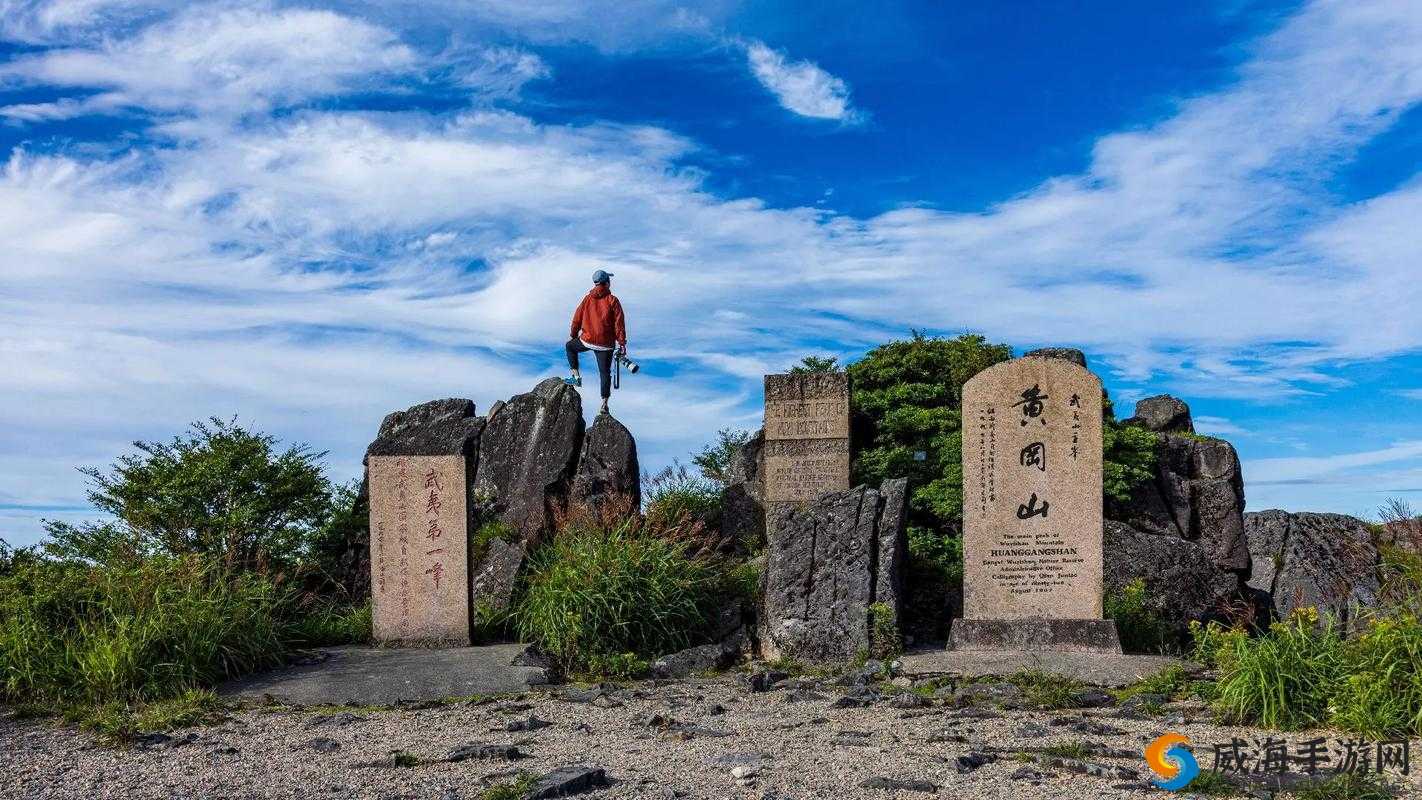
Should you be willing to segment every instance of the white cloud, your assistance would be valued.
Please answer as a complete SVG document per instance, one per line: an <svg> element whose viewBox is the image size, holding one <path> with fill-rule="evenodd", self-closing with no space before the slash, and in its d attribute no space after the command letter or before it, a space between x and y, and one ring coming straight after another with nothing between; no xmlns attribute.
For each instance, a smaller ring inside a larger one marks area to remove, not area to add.
<svg viewBox="0 0 1422 800"><path fill-rule="evenodd" d="M1411 399L1418 400L1422 400L1422 388L1412 389L1398 391L1398 395Z"/></svg>
<svg viewBox="0 0 1422 800"><path fill-rule="evenodd" d="M1197 431L1201 433L1219 436L1234 435L1244 435L1250 432L1225 418L1216 416L1202 415L1193 417L1193 421Z"/></svg>
<svg viewBox="0 0 1422 800"><path fill-rule="evenodd" d="M167 436L194 417L234 413L278 434L328 448L347 474L384 412L436 396L471 396L483 406L559 371L567 317L594 266L611 265L627 310L634 355L652 368L628 381L613 406L639 437L649 464L692 449L719 426L754 422L758 375L833 342L849 353L914 327L981 330L998 340L1079 345L1108 356L1109 368L1138 379L1165 377L1187 393L1248 397L1328 390L1334 381L1322 367L1340 359L1377 358L1422 347L1415 266L1422 195L1416 181L1364 204L1338 209L1319 179L1422 98L1422 11L1392 4L1313 4L1255 46L1235 85L1185 102L1161 124L1102 138L1088 168L972 214L911 207L869 219L714 195L679 161L697 145L660 128L611 124L549 125L506 111L366 113L311 108L265 117L247 111L349 92L398 72L423 75L479 60L420 54L387 26L327 12L228 9L200 19L192 11L108 40L72 42L9 62L11 76L58 87L94 87L111 103L158 116L161 144L134 143L122 156L18 151L0 174L0 312L0 400L0 486L19 503L57 505L82 503L82 486L70 465L107 462L133 438ZM1251 461L1249 479L1292 480L1369 465ZM513 53L490 56L513 85L539 68Z"/></svg>
<svg viewBox="0 0 1422 800"><path fill-rule="evenodd" d="M1296 484L1318 484L1365 481L1376 482L1377 475L1361 473L1359 469L1422 458L1422 441L1411 440L1394 443L1383 449L1347 453L1318 457L1293 457L1256 459L1245 462L1243 466L1247 485Z"/></svg>
<svg viewBox="0 0 1422 800"><path fill-rule="evenodd" d="M148 110L244 114L373 85L412 68L416 55L388 30L328 11L195 7L172 20L146 28L132 37L103 40L91 46L62 47L19 56L0 66L0 81L37 85L103 90L83 104L96 110L131 106Z"/></svg>
<svg viewBox="0 0 1422 800"><path fill-rule="evenodd" d="M860 117L851 107L849 86L842 80L809 61L791 61L783 54L758 41L752 41L746 47L749 67L757 80L774 95L783 107L801 116L845 122L854 122Z"/></svg>

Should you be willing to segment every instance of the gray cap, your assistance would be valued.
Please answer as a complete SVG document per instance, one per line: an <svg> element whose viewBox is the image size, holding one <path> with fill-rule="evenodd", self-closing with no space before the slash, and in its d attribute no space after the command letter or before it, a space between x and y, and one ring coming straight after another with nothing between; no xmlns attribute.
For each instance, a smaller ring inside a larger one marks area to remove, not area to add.
<svg viewBox="0 0 1422 800"><path fill-rule="evenodd" d="M613 274L598 268L593 274L593 284L599 284L608 283Z"/></svg>

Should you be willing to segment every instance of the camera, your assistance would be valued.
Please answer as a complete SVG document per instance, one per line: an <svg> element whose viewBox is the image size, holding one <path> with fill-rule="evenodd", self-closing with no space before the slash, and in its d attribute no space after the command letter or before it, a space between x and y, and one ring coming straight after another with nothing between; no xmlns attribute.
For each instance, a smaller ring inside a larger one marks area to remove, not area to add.
<svg viewBox="0 0 1422 800"><path fill-rule="evenodd" d="M625 353L619 352L616 356L616 360L621 367L626 369L630 373L635 374L640 371L640 365L628 358Z"/></svg>

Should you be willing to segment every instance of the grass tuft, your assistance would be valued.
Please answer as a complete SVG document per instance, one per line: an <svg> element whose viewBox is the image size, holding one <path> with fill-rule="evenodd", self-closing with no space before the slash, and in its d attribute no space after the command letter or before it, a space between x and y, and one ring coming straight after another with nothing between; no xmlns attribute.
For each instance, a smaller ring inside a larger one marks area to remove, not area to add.
<svg viewBox="0 0 1422 800"><path fill-rule="evenodd" d="M1044 709L1060 709L1073 707L1073 696L1085 688L1084 684L1069 678L1052 673L1039 670L1027 670L1008 676L1006 681L1015 685L1022 690L1027 702L1036 707Z"/></svg>

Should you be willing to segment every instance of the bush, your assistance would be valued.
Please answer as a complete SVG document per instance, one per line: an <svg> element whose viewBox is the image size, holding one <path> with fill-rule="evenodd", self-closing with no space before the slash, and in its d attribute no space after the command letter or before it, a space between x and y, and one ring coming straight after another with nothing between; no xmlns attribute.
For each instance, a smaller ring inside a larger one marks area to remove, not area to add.
<svg viewBox="0 0 1422 800"><path fill-rule="evenodd" d="M665 530L698 522L704 525L714 527L719 524L719 515L721 508L721 486L714 481L693 474L683 464L675 463L652 475L644 475L642 481L644 511L648 525L654 529Z"/></svg>
<svg viewBox="0 0 1422 800"><path fill-rule="evenodd" d="M753 435L750 431L726 428L718 431L716 442L703 447L700 453L694 455L692 461L700 469L702 477L723 486L729 483L729 471L733 460L744 446L752 439Z"/></svg>
<svg viewBox="0 0 1422 800"><path fill-rule="evenodd" d="M1122 591L1108 593L1104 599L1105 617L1115 621L1123 649L1129 652L1162 653L1176 649L1177 639L1175 627L1163 618L1148 604L1145 584L1142 579L1137 579L1124 587Z"/></svg>
<svg viewBox="0 0 1422 800"><path fill-rule="evenodd" d="M246 672L279 664L286 649L285 636L289 597L260 576L230 574L199 559L155 556L142 561L100 565L33 560L0 579L0 696L9 701L56 705L122 703L168 698Z"/></svg>
<svg viewBox="0 0 1422 800"><path fill-rule="evenodd" d="M717 563L688 557L685 543L657 536L631 518L609 524L585 517L571 520L558 536L531 556L525 590L513 613L514 628L524 640L535 643L564 669L573 673L607 671L610 665L622 672L640 660L686 648L705 633L711 616L730 589Z"/></svg>
<svg viewBox="0 0 1422 800"><path fill-rule="evenodd" d="M1329 701L1336 693L1345 670L1343 639L1330 620L1321 621L1311 608L1294 613L1290 618L1273 624L1267 635L1251 638L1241 632L1221 633L1199 654L1206 662L1215 664L1220 669L1215 706L1228 717L1240 721L1257 721L1269 727L1296 729L1320 725L1328 721ZM1211 642L1209 633L1199 640ZM1205 631L1219 627L1212 624Z"/></svg>
<svg viewBox="0 0 1422 800"><path fill-rule="evenodd" d="M275 438L214 418L209 423L194 423L190 432L169 442L135 442L138 453L120 457L107 472L85 468L92 485L87 497L94 506L113 516L115 521L77 525L48 521L45 551L62 560L85 560L101 563L153 554L180 556L205 555L232 569L286 568L307 554L308 542L330 515L330 487L318 461L325 454L312 452L302 444L277 453Z"/></svg>
<svg viewBox="0 0 1422 800"><path fill-rule="evenodd" d="M870 635L870 646L869 657L879 660L890 660L901 654L903 650L902 639L893 610L887 603L873 603L868 608Z"/></svg>
<svg viewBox="0 0 1422 800"><path fill-rule="evenodd" d="M286 629L284 637L288 644L297 647L321 647L369 643L373 635L372 604L368 600L359 604L347 605L325 600L316 600L308 607L297 612L294 620Z"/></svg>

